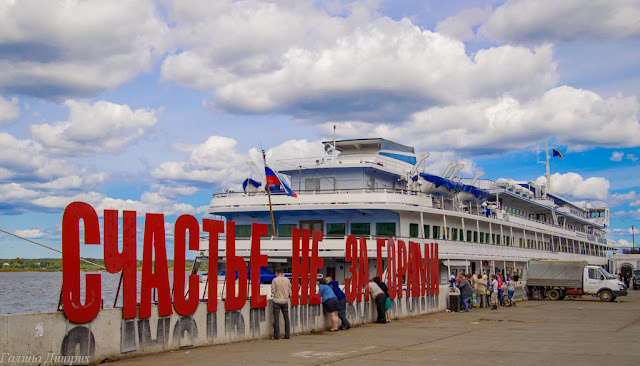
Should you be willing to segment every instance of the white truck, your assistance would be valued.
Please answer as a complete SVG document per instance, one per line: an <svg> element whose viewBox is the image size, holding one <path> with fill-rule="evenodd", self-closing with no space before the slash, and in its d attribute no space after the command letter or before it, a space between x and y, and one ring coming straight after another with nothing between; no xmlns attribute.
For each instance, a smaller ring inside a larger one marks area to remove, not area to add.
<svg viewBox="0 0 640 366"><path fill-rule="evenodd" d="M543 297L547 297L551 300L561 300L568 296L590 295L599 297L602 302L613 301L617 296L627 296L627 288L621 281L617 280L602 267L590 265L585 261L575 260L529 260L528 267L527 288L529 295L540 293Z"/></svg>

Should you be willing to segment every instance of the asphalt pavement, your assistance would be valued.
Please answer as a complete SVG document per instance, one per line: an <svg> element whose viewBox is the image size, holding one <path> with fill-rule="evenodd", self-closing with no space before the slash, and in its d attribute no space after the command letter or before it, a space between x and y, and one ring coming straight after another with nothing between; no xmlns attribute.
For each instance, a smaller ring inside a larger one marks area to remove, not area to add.
<svg viewBox="0 0 640 366"><path fill-rule="evenodd" d="M237 365L257 365L274 364L297 365L393 365L397 364L422 365L610 365L640 365L640 291L629 290L629 296L617 298L614 302L604 303L592 297L551 301L547 300L519 302L516 307L501 308L497 310L475 309L467 313L442 312L397 320L387 324L369 324L344 331L294 335L288 340L258 340L229 344L177 350L161 354L114 362L113 366Z"/></svg>

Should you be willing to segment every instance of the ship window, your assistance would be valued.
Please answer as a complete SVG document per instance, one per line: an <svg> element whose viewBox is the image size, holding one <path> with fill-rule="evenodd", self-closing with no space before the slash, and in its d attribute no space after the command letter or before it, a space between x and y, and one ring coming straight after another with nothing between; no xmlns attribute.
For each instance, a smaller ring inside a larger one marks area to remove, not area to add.
<svg viewBox="0 0 640 366"><path fill-rule="evenodd" d="M370 223L352 223L351 226L351 234L356 235L370 235Z"/></svg>
<svg viewBox="0 0 640 366"><path fill-rule="evenodd" d="M235 236L238 238L247 238L251 237L251 225L236 225L235 228ZM272 236L272 226L269 224L267 227L268 232L266 236Z"/></svg>
<svg viewBox="0 0 640 366"><path fill-rule="evenodd" d="M307 229L313 231L317 231L324 232L324 221L319 220L317 221L300 221L300 228L304 230L305 229Z"/></svg>
<svg viewBox="0 0 640 366"><path fill-rule="evenodd" d="M381 236L395 236L396 234L396 224L394 223L376 223L376 235Z"/></svg>
<svg viewBox="0 0 640 366"><path fill-rule="evenodd" d="M441 227L433 225L433 239L440 239L440 228Z"/></svg>
<svg viewBox="0 0 640 366"><path fill-rule="evenodd" d="M310 191L316 191L320 190L320 178L306 178L305 181L305 190Z"/></svg>
<svg viewBox="0 0 640 366"><path fill-rule="evenodd" d="M480 232L480 243L484 243L484 242L485 237L484 239L484 233L482 232Z"/></svg>
<svg viewBox="0 0 640 366"><path fill-rule="evenodd" d="M471 230L467 230L467 236L466 238L468 242L471 242L473 238L472 237L472 232Z"/></svg>
<svg viewBox="0 0 640 366"><path fill-rule="evenodd" d="M327 236L345 236L346 234L346 225L343 223L328 223L327 226Z"/></svg>
<svg viewBox="0 0 640 366"><path fill-rule="evenodd" d="M510 238L511 237L507 236L505 238L506 245L509 246L510 244Z"/></svg>
<svg viewBox="0 0 640 366"><path fill-rule="evenodd" d="M473 241L477 243L478 241L478 232L476 231L474 231L474 235L473 236L474 240Z"/></svg>
<svg viewBox="0 0 640 366"><path fill-rule="evenodd" d="M496 237L496 241L495 244L500 245L501 241L501 237L499 235Z"/></svg>
<svg viewBox="0 0 640 366"><path fill-rule="evenodd" d="M452 238L455 242L458 238L458 230L457 228L453 228L452 231Z"/></svg>
<svg viewBox="0 0 640 366"><path fill-rule="evenodd" d="M237 238L250 237L251 235L251 225L236 225L235 228L235 234Z"/></svg>
<svg viewBox="0 0 640 366"><path fill-rule="evenodd" d="M424 225L424 238L430 238L430 225Z"/></svg>
<svg viewBox="0 0 640 366"><path fill-rule="evenodd" d="M419 225L414 223L411 223L410 226L410 237L416 238L419 237Z"/></svg>
<svg viewBox="0 0 640 366"><path fill-rule="evenodd" d="M292 235L292 229L296 227L296 225L294 224L279 224L278 227L278 235L281 237L291 237Z"/></svg>

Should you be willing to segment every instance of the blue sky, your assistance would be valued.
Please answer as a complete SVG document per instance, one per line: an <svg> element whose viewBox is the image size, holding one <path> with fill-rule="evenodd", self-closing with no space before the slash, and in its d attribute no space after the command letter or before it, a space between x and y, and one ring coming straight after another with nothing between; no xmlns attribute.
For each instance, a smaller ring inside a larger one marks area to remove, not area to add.
<svg viewBox="0 0 640 366"><path fill-rule="evenodd" d="M544 166L536 163L535 149L547 140L567 157L552 160L552 191L584 204L607 204L612 210L610 237L624 247L632 244L630 226L640 227L640 66L640 0L603 1L271 1L38 1L0 2L0 228L60 249L60 227L64 208L72 201L87 201L99 211L113 209L165 214L169 237L177 214L204 216L212 193L238 187L248 172L245 161L259 161L259 146L267 149L269 161L321 153L320 140L331 137L335 124L338 138L385 137L430 153L429 170L439 174L451 159L465 162L464 176L481 169L489 179L538 180L544 173ZM0 258L58 256L54 253L0 234ZM101 256L101 247L83 247L82 256ZM138 218L138 230L143 228L143 215Z"/></svg>

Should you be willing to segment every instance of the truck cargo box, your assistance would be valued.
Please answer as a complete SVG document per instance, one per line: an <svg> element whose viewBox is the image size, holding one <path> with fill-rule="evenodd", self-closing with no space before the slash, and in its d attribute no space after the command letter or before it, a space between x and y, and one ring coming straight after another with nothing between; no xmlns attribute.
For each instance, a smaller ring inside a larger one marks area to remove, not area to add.
<svg viewBox="0 0 640 366"><path fill-rule="evenodd" d="M529 263L527 283L528 286L566 287L569 288L582 288L583 282L583 271L587 263L586 261L572 260L531 260Z"/></svg>

